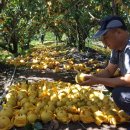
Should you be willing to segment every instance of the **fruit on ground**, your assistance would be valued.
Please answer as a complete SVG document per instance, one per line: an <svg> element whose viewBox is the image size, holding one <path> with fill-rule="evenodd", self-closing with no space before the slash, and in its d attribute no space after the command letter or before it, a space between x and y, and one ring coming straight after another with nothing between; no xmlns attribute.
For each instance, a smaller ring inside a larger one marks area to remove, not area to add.
<svg viewBox="0 0 130 130"><path fill-rule="evenodd" d="M6 116L0 116L0 130L7 130L11 128L12 126L10 119Z"/></svg>

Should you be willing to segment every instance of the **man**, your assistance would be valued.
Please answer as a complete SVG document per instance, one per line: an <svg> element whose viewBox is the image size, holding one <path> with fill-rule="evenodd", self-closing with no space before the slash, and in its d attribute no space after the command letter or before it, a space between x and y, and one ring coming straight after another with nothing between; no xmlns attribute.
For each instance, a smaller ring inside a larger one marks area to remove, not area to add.
<svg viewBox="0 0 130 130"><path fill-rule="evenodd" d="M117 16L109 16L104 19L101 22L99 31L92 37L97 38L101 38L102 43L111 49L112 50L109 62L106 68L101 72L97 74L93 75L86 75L85 77L86 81L82 83L84 84L82 85L87 85L102 84L106 86L110 86L111 87L107 87L112 93L113 99L119 108L124 110L126 113L130 115L130 39L129 34L127 30L127 28L124 22L121 17ZM115 71L119 68L121 72L121 76L119 77L113 77Z"/></svg>
<svg viewBox="0 0 130 130"><path fill-rule="evenodd" d="M43 45L43 43L45 38L45 34L42 34L41 37L41 41Z"/></svg>

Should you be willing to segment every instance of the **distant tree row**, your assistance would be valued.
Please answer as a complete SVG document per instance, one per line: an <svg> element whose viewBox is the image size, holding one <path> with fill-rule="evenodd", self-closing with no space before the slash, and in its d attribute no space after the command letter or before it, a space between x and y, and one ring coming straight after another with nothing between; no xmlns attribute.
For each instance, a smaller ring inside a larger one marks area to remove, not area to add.
<svg viewBox="0 0 130 130"><path fill-rule="evenodd" d="M49 31L53 32L56 37L56 41L60 42L63 35L64 34L66 35L67 39L67 44L70 46L76 46L79 50L83 50L85 46L85 39L87 39L92 31L95 31L95 28L97 28L97 24L101 18L107 15L119 15L123 17L126 21L128 24L130 19L129 13L130 15L130 1L128 0L112 0L108 1L98 0L1 0L0 3L0 47L8 51L17 56L19 53L19 48L24 51L24 50L29 48L29 44L36 34L42 35L45 31Z"/></svg>

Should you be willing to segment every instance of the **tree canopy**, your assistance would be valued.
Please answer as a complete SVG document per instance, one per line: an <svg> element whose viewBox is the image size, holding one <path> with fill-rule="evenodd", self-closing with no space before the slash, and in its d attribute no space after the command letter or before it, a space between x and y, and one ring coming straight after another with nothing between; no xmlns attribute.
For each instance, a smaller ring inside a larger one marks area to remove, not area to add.
<svg viewBox="0 0 130 130"><path fill-rule="evenodd" d="M67 41L68 45L78 47L79 50L83 50L85 46L85 39L89 37L90 31L96 27L99 20L103 17L107 15L119 15L123 17L126 21L128 24L130 20L129 13L130 15L130 1L128 0L123 1L121 0L112 0L108 1L96 0L32 0L34 1L28 0L29 1L23 0L1 0L0 7L0 43L0 47L10 52L15 55L18 55L19 51L19 47L22 50L27 49L29 48L29 44L36 34L41 34L45 32L45 31L49 31L53 32L56 37L57 40L60 41L64 33L67 37ZM128 25L129 28L129 23Z"/></svg>

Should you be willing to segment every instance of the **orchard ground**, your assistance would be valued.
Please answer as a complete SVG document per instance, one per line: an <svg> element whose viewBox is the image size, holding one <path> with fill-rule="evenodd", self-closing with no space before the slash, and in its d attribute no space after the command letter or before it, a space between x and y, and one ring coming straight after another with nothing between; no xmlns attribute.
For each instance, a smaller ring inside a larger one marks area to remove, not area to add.
<svg viewBox="0 0 130 130"><path fill-rule="evenodd" d="M43 70L32 69L25 67L14 67L13 65L9 65L2 63L0 63L0 85L1 105L2 103L2 99L5 94L6 96L6 92L7 92L10 85L14 82L16 82L26 80L30 82L37 81L42 79L46 79L50 81L62 81L66 82L75 83L75 79L74 78L76 74L74 71L67 71L56 73L50 70L51 69ZM126 123L120 124L116 126L111 125L107 124L102 124L101 126L97 126L97 125L93 123L87 124L85 124L81 122L74 122L76 123L71 122L67 124L58 123L58 130L130 130L130 123ZM55 125L52 120L52 122L48 122L47 124L43 124L43 128L47 130L54 130ZM97 87L95 86L96 89L100 89L107 92L108 91L104 88L105 87L100 85L100 86ZM24 128L14 128L11 130L24 130ZM89 49L89 52L95 53L96 56L96 51L91 49Z"/></svg>

